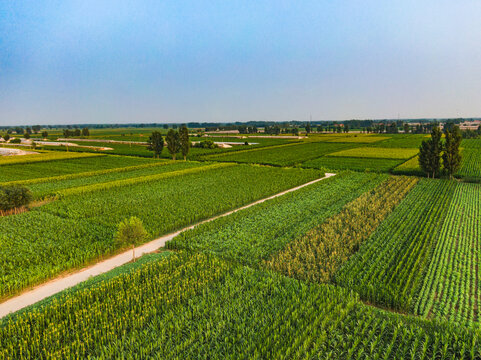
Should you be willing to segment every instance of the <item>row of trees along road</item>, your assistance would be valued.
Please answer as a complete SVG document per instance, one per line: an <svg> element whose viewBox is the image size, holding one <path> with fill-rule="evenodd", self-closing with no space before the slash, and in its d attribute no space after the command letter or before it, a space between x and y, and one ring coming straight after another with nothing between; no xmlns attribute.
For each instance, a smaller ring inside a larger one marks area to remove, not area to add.
<svg viewBox="0 0 481 360"><path fill-rule="evenodd" d="M186 126L182 126L178 131L173 130L175 129L170 129L167 134L165 138L165 142L167 149L171 155L174 161L176 159L176 154L181 151L185 161L191 146L188 130ZM148 143L148 149L154 153L154 157L159 158L162 151L164 147L164 139L161 133L157 131L154 131L149 138Z"/></svg>
<svg viewBox="0 0 481 360"><path fill-rule="evenodd" d="M458 126L454 126L449 128L445 129L444 133L445 137L445 143L442 142L442 133L439 127L434 127L432 130L430 139L423 141L420 147L419 162L422 170L426 173L428 177L435 177L441 174L442 167L452 180L454 174L458 171L461 164L461 157L459 147L461 143L462 137L460 130Z"/></svg>

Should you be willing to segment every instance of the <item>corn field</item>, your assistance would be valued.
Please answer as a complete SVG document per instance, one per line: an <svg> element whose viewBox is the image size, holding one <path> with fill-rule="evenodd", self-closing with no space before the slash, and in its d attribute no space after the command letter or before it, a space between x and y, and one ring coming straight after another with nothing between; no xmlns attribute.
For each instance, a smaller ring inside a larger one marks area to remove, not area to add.
<svg viewBox="0 0 481 360"><path fill-rule="evenodd" d="M149 262L138 268L82 289L65 293L45 304L0 321L0 359L36 358L40 359L116 358L209 359L281 359L304 358L343 359L481 359L479 331L463 329L445 323L425 321L377 310L362 304L353 292L327 285L308 284L270 272L259 271L228 263L210 255L200 254L190 255L179 253L157 261Z"/></svg>

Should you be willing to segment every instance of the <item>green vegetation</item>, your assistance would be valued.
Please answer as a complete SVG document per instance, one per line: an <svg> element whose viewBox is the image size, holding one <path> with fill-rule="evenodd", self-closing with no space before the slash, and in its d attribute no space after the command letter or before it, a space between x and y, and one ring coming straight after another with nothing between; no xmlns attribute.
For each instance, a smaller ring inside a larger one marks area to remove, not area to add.
<svg viewBox="0 0 481 360"><path fill-rule="evenodd" d="M471 325L481 320L479 309L481 305L481 289L479 283L479 264L481 264L481 186L477 184L470 184L458 183L456 187L452 201L441 229L439 239L434 250L433 257L423 284L414 312L424 316L446 319L459 324Z"/></svg>
<svg viewBox="0 0 481 360"><path fill-rule="evenodd" d="M131 357L136 358L226 359L251 358L279 359L298 358L348 359L356 358L369 359L411 358L420 359L477 359L481 357L479 331L459 328L446 323L423 321L378 310L362 304L352 292L330 286L304 283L272 273L252 270L205 255L174 254L156 261L152 260L119 275L94 284L88 288L67 292L41 307L35 308L0 322L0 358L113 358Z"/></svg>
<svg viewBox="0 0 481 360"><path fill-rule="evenodd" d="M134 215L142 220L147 231L153 236L158 236L281 191L317 178L321 175L319 171L303 169L289 169L244 165L219 164L223 166L199 172L170 177L139 183L124 182L120 187L98 187L94 184L86 186L90 191L92 186L103 191L86 192L74 190L79 195L72 195L37 208L22 214L0 218L0 241L1 245L0 260L0 297L17 292L25 287L52 277L65 270L84 265L101 257L114 253L120 249L113 239L119 222Z"/></svg>
<svg viewBox="0 0 481 360"><path fill-rule="evenodd" d="M48 162L52 161L70 159L103 156L99 154L77 153L49 152L44 152L42 153L35 154L16 156L8 156L0 157L0 166L10 165L15 164L23 164L21 165L29 164L37 162Z"/></svg>
<svg viewBox="0 0 481 360"><path fill-rule="evenodd" d="M385 179L385 175L354 173L344 173L322 181L281 197L267 201L256 206L196 227L179 235L166 245L169 249L180 249L199 250L217 254L223 257L239 261L244 264L255 265L268 258L274 253L282 249L291 241L303 235L329 217L339 212L345 204L351 201L364 192L372 189Z"/></svg>
<svg viewBox="0 0 481 360"><path fill-rule="evenodd" d="M117 231L114 236L114 240L122 247L132 244L136 244L141 243L145 241L149 238L149 234L145 229L142 222L139 218L133 216L119 223Z"/></svg>
<svg viewBox="0 0 481 360"><path fill-rule="evenodd" d="M26 206L30 203L32 199L32 195L31 191L27 188L21 185L0 185L0 215L3 215L3 213Z"/></svg>
<svg viewBox="0 0 481 360"><path fill-rule="evenodd" d="M341 212L333 216L298 239L288 244L285 249L274 255L265 263L267 267L273 269L291 277L303 280L318 282L328 282L332 276L347 259L358 250L362 243L374 232L377 227L417 183L417 178L399 177L391 177L371 191L365 193L346 205Z"/></svg>
<svg viewBox="0 0 481 360"><path fill-rule="evenodd" d="M416 186L377 229L371 237L363 244L358 252L348 260L335 276L335 282L359 293L364 300L383 306L406 311L410 310L416 299L415 297L421 285L430 262L432 252L440 235L441 227L445 220L455 187L455 183L442 180L429 180L423 179Z"/></svg>
<svg viewBox="0 0 481 360"><path fill-rule="evenodd" d="M360 158L401 159L408 159L414 156L418 153L418 149L398 148L383 148L361 147L350 149L335 152L328 155L330 156Z"/></svg>
<svg viewBox="0 0 481 360"><path fill-rule="evenodd" d="M3 165L0 174L0 181L4 183L15 181L24 184L32 184L38 181L56 181L64 179L62 176L72 176L71 178L78 176L89 176L94 173L100 174L103 171L120 171L121 168L125 168L137 166L156 166L164 163L164 161L155 161L151 159L147 159L119 156L91 156L75 158L76 154L69 154L74 156L74 158L69 158L61 160L52 160L52 162L40 162Z"/></svg>
<svg viewBox="0 0 481 360"><path fill-rule="evenodd" d="M343 149L355 146L357 144L341 143L313 142L308 142L299 144L290 144L282 146L274 146L263 149L255 149L209 156L203 158L207 160L222 161L231 161L243 163L254 163L267 164L281 166L289 166L299 164L305 161L317 158L323 155L328 154Z"/></svg>
<svg viewBox="0 0 481 360"><path fill-rule="evenodd" d="M316 159L307 161L302 164L302 167L322 169L339 170L352 170L357 171L380 172L388 172L403 162L402 160L388 159L355 158L353 158L324 156Z"/></svg>
<svg viewBox="0 0 481 360"><path fill-rule="evenodd" d="M460 168L456 174L467 180L481 181L481 146L479 149L467 148L462 149L461 154L462 160Z"/></svg>

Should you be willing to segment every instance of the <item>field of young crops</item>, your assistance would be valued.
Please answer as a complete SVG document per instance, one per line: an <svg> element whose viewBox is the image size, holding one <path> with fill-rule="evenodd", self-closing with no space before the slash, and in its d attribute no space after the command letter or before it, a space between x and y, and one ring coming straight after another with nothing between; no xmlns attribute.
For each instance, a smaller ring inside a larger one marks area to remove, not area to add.
<svg viewBox="0 0 481 360"><path fill-rule="evenodd" d="M479 148L464 148L461 152L462 160L460 169L456 175L466 179L475 180L481 181L481 147Z"/></svg>
<svg viewBox="0 0 481 360"><path fill-rule="evenodd" d="M423 141L429 138L429 135L423 134L389 134L389 139L384 140L380 142L376 142L368 146L372 147L393 148L409 148L414 149L414 148L418 149Z"/></svg>
<svg viewBox="0 0 481 360"><path fill-rule="evenodd" d="M91 172L100 173L103 171L116 171L118 169L136 166L150 166L150 164L157 164L165 161L150 159L122 156L107 156L101 155L99 156L92 156L76 158L71 158L46 162L40 162L6 165L2 166L2 170L0 173L0 182L2 183L15 181L26 184L48 181L56 181L61 180L68 176L73 177L79 176L80 177L86 176ZM72 154L74 156L79 154Z"/></svg>
<svg viewBox="0 0 481 360"><path fill-rule="evenodd" d="M481 286L479 268L481 264L481 184L458 183L456 187L453 198L444 223L441 230L439 239L433 254L433 258L422 287L414 312L427 317L451 320L456 323L470 325L481 320L479 312L481 305Z"/></svg>
<svg viewBox="0 0 481 360"><path fill-rule="evenodd" d="M455 182L443 180L432 180L422 179L361 247L359 251L347 261L335 275L335 283L354 290L360 294L361 298L379 305L405 311L409 311L416 301L416 297L430 263L431 255L440 235L456 186Z"/></svg>
<svg viewBox="0 0 481 360"><path fill-rule="evenodd" d="M92 157L103 156L99 154L79 153L55 152L41 152L36 154L13 156L0 156L0 165L4 170L3 166L11 165L16 164L20 164L24 165L29 164L40 162L46 162L62 160L70 159L87 158Z"/></svg>
<svg viewBox="0 0 481 360"><path fill-rule="evenodd" d="M222 161L232 161L242 163L255 163L282 166L290 166L303 163L308 160L314 159L324 155L344 149L356 146L356 143L339 143L317 142L306 142L298 144L292 144L281 146L266 147L265 149L255 149L248 151L244 151L208 156L204 157L205 160Z"/></svg>
<svg viewBox="0 0 481 360"><path fill-rule="evenodd" d="M180 253L151 261L88 287L60 295L42 307L34 308L0 322L0 359L41 358L63 359L94 358L229 359L250 358L271 359L312 358L335 359L481 359L480 331L463 329L444 323L435 323L384 312L362 304L352 292L330 286L304 283L270 272L257 271L203 254L188 255Z"/></svg>
<svg viewBox="0 0 481 360"><path fill-rule="evenodd" d="M367 147L359 147L340 151L329 154L329 156L334 157L341 157L364 158L387 159L408 159L416 155L419 151L418 149L400 148L385 148L377 147L379 148Z"/></svg>
<svg viewBox="0 0 481 360"><path fill-rule="evenodd" d="M264 264L268 267L289 276L304 280L318 282L328 282L332 276L349 257L356 252L364 241L374 232L377 227L393 210L406 195L416 184L418 180L414 178L402 177L391 177L373 189L363 194L346 205L339 214L334 215L301 237L290 243L278 253L274 255Z"/></svg>
<svg viewBox="0 0 481 360"><path fill-rule="evenodd" d="M171 166L185 169L101 183L91 183L62 191L64 198L18 215L0 218L0 297L16 292L28 286L56 275L69 268L81 266L99 257L115 252L121 245L114 242L113 236L118 224L126 218L135 216L141 219L152 238L289 188L296 186L322 176L318 170L298 169L287 169L270 167L219 163L198 168L177 164Z"/></svg>
<svg viewBox="0 0 481 360"><path fill-rule="evenodd" d="M225 258L232 259L250 265L255 265L268 258L274 253L284 248L286 244L302 235L323 222L329 217L339 212L346 204L362 194L374 188L385 179L386 175L362 173L344 173L312 185L295 192L236 213L230 216L200 225L194 229L181 234L168 243L167 247L173 249L180 249L199 250L217 254Z"/></svg>
<svg viewBox="0 0 481 360"><path fill-rule="evenodd" d="M389 171L403 162L403 160L383 159L361 158L333 157L324 156L319 158L307 161L302 164L302 167L322 169L339 170L352 170L357 171L380 172L387 172Z"/></svg>

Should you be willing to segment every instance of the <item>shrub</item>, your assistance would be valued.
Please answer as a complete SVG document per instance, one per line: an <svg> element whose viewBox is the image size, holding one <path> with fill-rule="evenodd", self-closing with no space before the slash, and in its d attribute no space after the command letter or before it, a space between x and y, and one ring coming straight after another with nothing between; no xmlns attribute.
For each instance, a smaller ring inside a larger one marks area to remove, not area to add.
<svg viewBox="0 0 481 360"><path fill-rule="evenodd" d="M11 139L10 142L12 144L19 144L21 143L21 139L19 138L13 138L15 139Z"/></svg>
<svg viewBox="0 0 481 360"><path fill-rule="evenodd" d="M4 186L0 186L0 210L5 211L11 210L17 208L28 205L32 199L32 195L31 191L27 188L21 185L8 185Z"/></svg>
<svg viewBox="0 0 481 360"><path fill-rule="evenodd" d="M118 230L115 235L115 241L119 244L124 245L140 243L144 241L149 237L149 233L145 229L142 222L139 218L133 216L128 219L124 219L118 226Z"/></svg>

